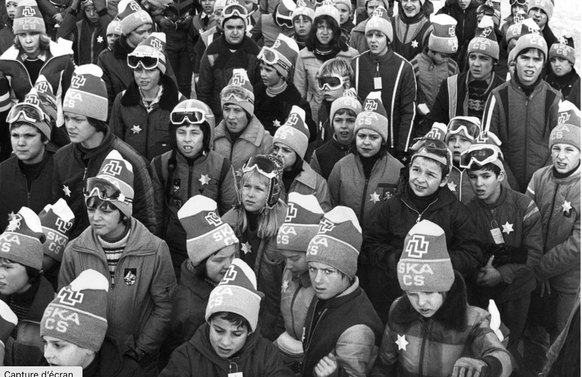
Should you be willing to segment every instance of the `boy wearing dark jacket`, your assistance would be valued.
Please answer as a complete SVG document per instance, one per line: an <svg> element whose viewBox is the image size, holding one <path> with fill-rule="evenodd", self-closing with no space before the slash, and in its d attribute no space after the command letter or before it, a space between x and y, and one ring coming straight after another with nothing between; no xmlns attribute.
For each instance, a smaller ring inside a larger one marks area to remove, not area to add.
<svg viewBox="0 0 582 377"><path fill-rule="evenodd" d="M456 60L459 67L464 67L467 54L467 49L470 40L474 38L478 22L477 21L477 9L481 3L477 0L446 0L445 4L437 13L447 14L457 20L455 31L459 44L458 52L454 55L454 59Z"/></svg>

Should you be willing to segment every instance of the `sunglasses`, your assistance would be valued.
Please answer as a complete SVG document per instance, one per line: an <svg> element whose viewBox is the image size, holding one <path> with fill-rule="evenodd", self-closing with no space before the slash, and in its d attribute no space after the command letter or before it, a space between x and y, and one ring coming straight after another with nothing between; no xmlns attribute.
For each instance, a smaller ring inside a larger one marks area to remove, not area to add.
<svg viewBox="0 0 582 377"><path fill-rule="evenodd" d="M83 193L86 200L90 198L95 196L104 201L119 201L131 204L133 200L132 198L127 198L118 188L114 186L110 183L98 178L93 177L88 179Z"/></svg>
<svg viewBox="0 0 582 377"><path fill-rule="evenodd" d="M140 65L144 68L142 69L151 70L157 68L159 64L159 57L144 56L128 55L127 60L127 65L132 69L138 69Z"/></svg>
<svg viewBox="0 0 582 377"><path fill-rule="evenodd" d="M322 90L326 89L331 90L335 90L341 88L344 84L344 78L336 74L333 74L330 76L317 77L317 84L319 89Z"/></svg>
<svg viewBox="0 0 582 377"><path fill-rule="evenodd" d="M481 132L480 126L470 121L463 119L452 119L449 123L447 132L448 136L463 133L468 137L473 139L473 140L477 138Z"/></svg>
<svg viewBox="0 0 582 377"><path fill-rule="evenodd" d="M29 122L27 123L45 122L50 123L50 119L38 106L28 103L23 102L17 104L12 107L6 118L6 123L12 123L20 121Z"/></svg>
<svg viewBox="0 0 582 377"><path fill-rule="evenodd" d="M280 57L275 51L275 50L269 47L263 47L261 51L258 56L258 59L269 65L273 65L278 64L288 71L292 67Z"/></svg>
<svg viewBox="0 0 582 377"><path fill-rule="evenodd" d="M170 122L174 125L181 125L187 122L190 124L201 124L207 121L206 112L199 109L190 109L192 110L178 111L172 112L170 115Z"/></svg>
<svg viewBox="0 0 582 377"><path fill-rule="evenodd" d="M474 144L461 154L460 159L459 165L461 168L468 169L474 164L481 166L494 162L498 159L503 157L501 150L497 146L478 144Z"/></svg>

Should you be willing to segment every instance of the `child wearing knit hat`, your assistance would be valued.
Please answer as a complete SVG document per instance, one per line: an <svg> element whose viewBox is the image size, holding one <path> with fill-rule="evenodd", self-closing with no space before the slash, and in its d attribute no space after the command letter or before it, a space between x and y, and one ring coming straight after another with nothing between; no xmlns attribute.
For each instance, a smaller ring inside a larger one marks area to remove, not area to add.
<svg viewBox="0 0 582 377"><path fill-rule="evenodd" d="M106 31L107 45L110 51L113 47L114 42L118 39L119 39L122 34L120 21L116 20L112 20L109 24Z"/></svg>
<svg viewBox="0 0 582 377"><path fill-rule="evenodd" d="M266 14L261 14L256 23L250 32L253 40L265 47L272 47L273 45L280 35L284 35L292 39L292 35L294 30L293 25L293 20L292 16L294 11L297 6L293 0L281 0L277 5L274 11Z"/></svg>
<svg viewBox="0 0 582 377"><path fill-rule="evenodd" d="M260 334L264 328L262 323L258 326L260 304L264 295L257 288L257 279L251 267L240 259L235 258L220 283L212 290L206 309L205 316L206 322L198 330L190 340L174 351L166 368L160 373L160 377L183 375L197 375L215 377L228 375L239 376L276 376L293 377L293 372L285 366L277 348Z"/></svg>
<svg viewBox="0 0 582 377"><path fill-rule="evenodd" d="M563 98L567 98L571 92L574 84L581 79L574 67L576 60L576 52L573 40L569 33L565 33L559 40L559 41L551 45L549 51L549 59L551 70L548 75L544 78L552 87L558 90L562 93Z"/></svg>
<svg viewBox="0 0 582 377"><path fill-rule="evenodd" d="M433 28L428 16L424 11L426 0L409 0L405 2L398 1L398 14L390 18L390 24L395 25L393 30L397 31L390 39L391 46L394 52L400 55L405 59L409 61L425 49L425 45ZM401 32L405 30L409 30L409 32Z"/></svg>
<svg viewBox="0 0 582 377"><path fill-rule="evenodd" d="M541 30L545 40L548 46L550 46L557 41L557 39L551 29L549 23L552 18L554 10L554 0L532 0L529 2L528 13L529 17L531 17L539 27Z"/></svg>
<svg viewBox="0 0 582 377"><path fill-rule="evenodd" d="M352 29L354 28L353 17L353 6L351 0L334 0L333 3L338 10L340 14L340 26L342 33L345 37L347 42L349 43L350 34Z"/></svg>
<svg viewBox="0 0 582 377"><path fill-rule="evenodd" d="M410 229L405 239L405 247L398 263L398 281L405 295L397 299L391 307L388 322L385 328L381 347L371 376L389 376L393 374L389 371L398 369L400 374L415 375L427 375L441 377L455 377L483 375L494 377L508 377L513 369L511 358L490 326L490 316L488 312L480 308L468 305L465 284L461 275L454 271L448 252L445 231L434 222L423 220ZM427 320L430 325L430 332L426 333Z"/></svg>
<svg viewBox="0 0 582 377"><path fill-rule="evenodd" d="M297 43L300 50L305 47L305 39L309 33L311 29L312 24L314 17L314 10L306 5L304 1L299 0L296 8L293 12L292 16L294 32L293 37Z"/></svg>
<svg viewBox="0 0 582 377"><path fill-rule="evenodd" d="M349 371L355 375L368 375L373 365L380 339L382 325L367 296L359 285L359 279L356 275L358 261L362 240L362 231L354 211L347 207L337 206L329 212L321 219L317 233L309 242L306 258L311 284L316 294L309 307L304 332L304 354L301 376L329 376L335 372L339 375L345 374Z"/></svg>
<svg viewBox="0 0 582 377"><path fill-rule="evenodd" d="M360 102L356 97L355 89L350 89L343 92L342 96L333 101L330 112L330 122L333 128L333 133L332 138L314 151L310 161L310 165L313 169L317 173L327 180L333 168L337 162L347 155L354 139L354 132L357 115L362 111L362 106Z"/></svg>

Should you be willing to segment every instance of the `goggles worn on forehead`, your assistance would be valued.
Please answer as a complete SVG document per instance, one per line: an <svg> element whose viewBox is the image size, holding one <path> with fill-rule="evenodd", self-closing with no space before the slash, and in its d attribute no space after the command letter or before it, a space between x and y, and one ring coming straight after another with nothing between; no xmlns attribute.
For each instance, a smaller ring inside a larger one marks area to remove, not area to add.
<svg viewBox="0 0 582 377"><path fill-rule="evenodd" d="M187 122L190 124L201 124L207 121L207 113L199 109L187 109L185 110L173 111L170 115L170 122L174 125L181 125Z"/></svg>
<svg viewBox="0 0 582 377"><path fill-rule="evenodd" d="M335 90L341 88L344 84L344 78L336 74L332 74L317 78L317 83L319 90L323 90L327 87L328 90Z"/></svg>
<svg viewBox="0 0 582 377"><path fill-rule="evenodd" d="M474 144L461 154L460 159L459 165L461 168L468 169L474 164L479 166L483 166L489 163L495 163L498 165L497 161L504 157L499 147L492 145Z"/></svg>
<svg viewBox="0 0 582 377"><path fill-rule="evenodd" d="M452 164L452 156L448 148L444 142L439 140L433 139L421 139L413 146L418 149L413 153L412 159L417 156L427 157L437 161L445 165L450 167Z"/></svg>
<svg viewBox="0 0 582 377"><path fill-rule="evenodd" d="M285 61L281 58L279 56L275 51L275 50L269 47L263 47L261 51L258 56L258 59L264 62L269 65L273 65L278 64L288 71L289 71L291 67L289 63Z"/></svg>
<svg viewBox="0 0 582 377"><path fill-rule="evenodd" d="M251 171L256 170L261 174L266 177L270 179L277 178L282 164L277 164L278 160L272 157L258 155L250 158L247 162L242 169L243 174Z"/></svg>
<svg viewBox="0 0 582 377"><path fill-rule="evenodd" d="M159 57L145 56L128 55L127 60L127 65L132 69L138 69L140 65L147 70L151 70L157 68L159 64Z"/></svg>
<svg viewBox="0 0 582 377"><path fill-rule="evenodd" d="M30 103L21 102L13 106L8 114L6 118L6 123L14 123L19 121L24 122L30 123L45 122L50 125L50 118L37 106Z"/></svg>
<svg viewBox="0 0 582 377"><path fill-rule="evenodd" d="M228 4L223 10L223 17L226 18L237 16L245 20L248 12L246 8L239 4Z"/></svg>
<svg viewBox="0 0 582 377"><path fill-rule="evenodd" d="M110 183L98 178L93 177L88 179L83 192L84 196L86 200L90 198L95 196L104 201L119 201L124 202L128 204L132 203L133 199L127 197L116 187Z"/></svg>
<svg viewBox="0 0 582 377"><path fill-rule="evenodd" d="M286 18L282 16L276 16L275 18L276 24L282 27L291 28L293 27L293 20L290 18Z"/></svg>
<svg viewBox="0 0 582 377"><path fill-rule="evenodd" d="M232 100L237 101L247 101L251 103L254 103L254 99L249 96L248 92L242 89L234 88L230 88L227 90L223 91L223 93L221 93L221 99L224 101L228 101Z"/></svg>
<svg viewBox="0 0 582 377"><path fill-rule="evenodd" d="M466 137L470 138L473 140L477 138L481 132L480 126L472 122L465 119L454 119L449 122L447 133L447 141L450 136L455 134L464 133Z"/></svg>
<svg viewBox="0 0 582 377"><path fill-rule="evenodd" d="M523 6L527 6L528 4L528 0L510 0L510 6L518 5Z"/></svg>

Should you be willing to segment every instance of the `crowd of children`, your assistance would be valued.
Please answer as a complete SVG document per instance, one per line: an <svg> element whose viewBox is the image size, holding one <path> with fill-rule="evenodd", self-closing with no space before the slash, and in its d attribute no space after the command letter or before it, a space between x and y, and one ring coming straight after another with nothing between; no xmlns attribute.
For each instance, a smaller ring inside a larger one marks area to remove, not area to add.
<svg viewBox="0 0 582 377"><path fill-rule="evenodd" d="M374 376L489 377L580 376L580 78L575 69L577 54L571 34L553 34L554 0L509 0L511 14L502 19L500 0L446 0L439 10L428 0L306 0L6 0L0 18L0 196L0 366L82 366L84 376Z"/></svg>

